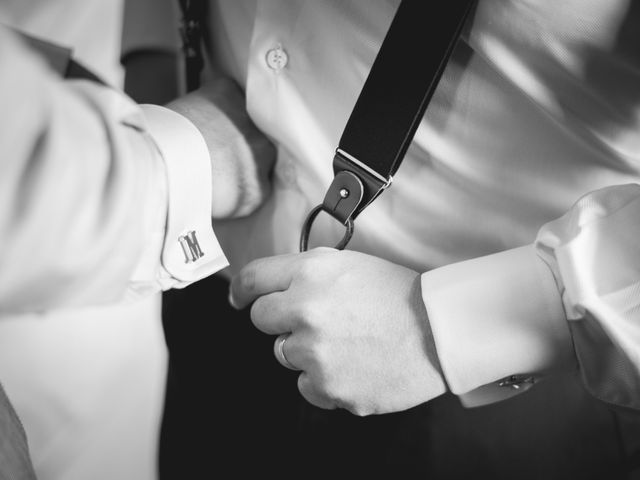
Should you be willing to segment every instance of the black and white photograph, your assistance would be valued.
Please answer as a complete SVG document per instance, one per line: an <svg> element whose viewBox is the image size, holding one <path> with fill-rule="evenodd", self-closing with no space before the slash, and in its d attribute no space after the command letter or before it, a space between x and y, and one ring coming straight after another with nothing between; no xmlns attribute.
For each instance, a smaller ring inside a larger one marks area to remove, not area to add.
<svg viewBox="0 0 640 480"><path fill-rule="evenodd" d="M0 0L0 480L366 479L493 480L640 480L640 1L629 0Z"/></svg>

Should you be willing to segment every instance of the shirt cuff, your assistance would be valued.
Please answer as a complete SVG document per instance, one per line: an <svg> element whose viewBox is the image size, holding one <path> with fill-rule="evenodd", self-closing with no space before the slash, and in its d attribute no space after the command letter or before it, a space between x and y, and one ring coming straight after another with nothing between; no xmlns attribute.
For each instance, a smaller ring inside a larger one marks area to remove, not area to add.
<svg viewBox="0 0 640 480"><path fill-rule="evenodd" d="M206 143L200 132L188 119L169 109L155 105L141 105L148 129L160 152L165 164L167 174L168 204L165 234L161 255L163 271L158 279L163 290L184 287L195 281L210 275L229 265L214 232L211 221L212 189L212 174L210 156Z"/></svg>
<svg viewBox="0 0 640 480"><path fill-rule="evenodd" d="M532 245L450 265L422 274L422 292L442 369L450 390L457 395L465 394L462 400L468 407L500 400L521 392L550 372L575 362L570 335L561 299L553 275L547 266L537 255Z"/></svg>

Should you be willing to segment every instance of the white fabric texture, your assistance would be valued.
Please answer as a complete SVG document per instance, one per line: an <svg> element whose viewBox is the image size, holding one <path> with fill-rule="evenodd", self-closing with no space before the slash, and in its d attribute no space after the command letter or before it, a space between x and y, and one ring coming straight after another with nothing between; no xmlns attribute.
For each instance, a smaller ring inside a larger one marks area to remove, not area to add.
<svg viewBox="0 0 640 480"><path fill-rule="evenodd" d="M174 279L160 261L163 248L182 251L176 238L164 241L169 230L189 231L194 217L210 228L201 231L198 239L211 247L205 252L212 261L209 269L190 272L192 280L216 270L223 262L210 225L211 183L208 151L188 158L187 185L168 184L163 160L186 165L184 157L169 160L145 130L150 127L139 108L117 91L81 81L61 83L34 54L23 48L3 28L0 32L1 100L6 117L0 135L0 245L0 377L27 431L34 466L40 480L133 479L156 479L158 431L164 395L167 355L160 319L160 297L157 293L139 301L131 297L186 283L189 275ZM7 2L0 6L3 21L33 34L73 48L77 58L113 84L119 85L122 74L118 61L122 2L58 0L51 2ZM188 121L173 112L164 112L186 131L177 136L190 145L203 145L202 137ZM189 215L181 220L179 208L171 217L172 229L166 229L167 211L191 198L208 198L202 205L188 205ZM122 296L129 281L130 304L81 309L85 305L110 303ZM63 306L68 308L47 314L14 312L50 311Z"/></svg>
<svg viewBox="0 0 640 480"><path fill-rule="evenodd" d="M4 300L0 324L0 378L26 430L33 464L39 480L70 480L128 478L151 479L156 477L157 437L162 406L167 357L159 314L160 297L156 294L143 301L124 306L53 312L35 315L6 313ZM37 247L38 255L16 255L26 244L15 244L16 252L11 254L11 245L3 242L5 255L10 254L15 264L2 263L3 285L10 288L19 285L18 273L46 276L46 263L39 263L40 255L63 261L65 254L54 241L58 228L64 228L64 221L51 214L28 216L29 211L22 209L22 225L32 225L34 234L22 235L6 211L2 214L4 232L12 231L16 242L47 236L47 248ZM109 2L111 11L106 16L102 5L96 9L89 40L95 38L114 54L118 53L119 23L119 2ZM35 295L42 293L48 297L46 309L64 300L50 276ZM62 187L76 168L68 170L62 162L53 162L58 164L50 173ZM13 119L17 126L33 112L26 100L40 102L40 97L29 93L20 100L24 117ZM108 296L113 295L109 288L87 286L76 290L87 302L99 291ZM119 81L122 72L101 68L93 60L90 64L98 73ZM66 33L65 25L75 19L65 13L55 27ZM25 70L22 65L10 63L18 72L42 75L40 70ZM27 24L30 4L22 4L22 17ZM74 6L63 2L54 2L63 13ZM25 297L22 310L30 310L36 303ZM42 38L57 40L52 27ZM33 84L23 78L21 87L28 92ZM8 164L3 164L5 182L13 181L7 173ZM60 105L71 115L75 104ZM18 148L20 136L11 138L12 147ZM20 300L10 293L8 297L16 307ZM5 156L3 162L16 162L18 157ZM26 143L28 130L21 127L20 132ZM111 266L114 275L120 262L114 261ZM63 211L66 203L58 202L57 211ZM40 201L50 203L44 190ZM12 202L4 200L4 208L12 208ZM12 189L3 187L4 194L9 195ZM3 35L3 46L10 47ZM70 241L65 244L71 248L75 243ZM65 104L66 97L57 96ZM86 137L77 141L92 141ZM80 230L73 230L81 238Z"/></svg>

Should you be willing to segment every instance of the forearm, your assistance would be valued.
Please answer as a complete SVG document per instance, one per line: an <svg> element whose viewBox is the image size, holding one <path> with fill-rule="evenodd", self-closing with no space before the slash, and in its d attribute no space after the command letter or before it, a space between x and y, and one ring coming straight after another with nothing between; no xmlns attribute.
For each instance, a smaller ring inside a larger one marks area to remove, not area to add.
<svg viewBox="0 0 640 480"><path fill-rule="evenodd" d="M262 204L271 191L270 173L275 162L275 148L270 142L255 126L246 111L244 95L240 89L230 78L218 76L205 84L199 89L169 103L167 107L185 116L198 128L204 139L211 154L212 176L212 218L217 219L227 219L247 216Z"/></svg>
<svg viewBox="0 0 640 480"><path fill-rule="evenodd" d="M155 290L193 280L184 278L174 279L170 267L160 261L170 249L182 256L181 248L176 239L165 240L168 209L179 191L172 195L167 181L166 158L148 131L148 122L140 109L123 95L110 89L85 81L63 81L47 70L35 55L18 43L3 29L0 44L0 96L6 118L0 131L0 149L3 153L0 180L0 308L6 311L47 309L54 307L109 302L120 298L132 284L138 290ZM205 194L204 219L210 218L210 179ZM196 133L193 141L202 143L208 163L208 153L201 137ZM220 253L209 250L212 256Z"/></svg>

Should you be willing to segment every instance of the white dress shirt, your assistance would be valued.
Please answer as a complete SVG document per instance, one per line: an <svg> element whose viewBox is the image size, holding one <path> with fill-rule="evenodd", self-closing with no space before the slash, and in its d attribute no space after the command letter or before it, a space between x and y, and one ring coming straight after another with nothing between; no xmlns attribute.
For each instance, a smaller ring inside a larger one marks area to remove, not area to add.
<svg viewBox="0 0 640 480"><path fill-rule="evenodd" d="M45 67L44 61L0 28L0 104L3 108L0 138L0 378L25 426L35 469L40 480L154 479L157 475L157 443L164 396L167 355L160 318L160 289L186 285L227 265L210 226L211 170L208 150L198 130L182 116L160 107L146 106L142 110L117 91L84 81L63 82ZM120 50L122 1L57 0L37 2L10 2L0 6L0 21L74 49L74 56L114 86L121 85ZM184 237L194 231L203 257L187 262L191 252ZM106 306L125 297L129 300L124 305Z"/></svg>
<svg viewBox="0 0 640 480"><path fill-rule="evenodd" d="M638 46L630 33L640 19L631 17L629 0L601 2L534 0L524 1L480 2L458 45L394 182L357 220L351 247L423 271L423 294L443 371L450 389L472 405L510 396L555 370L579 367L587 388L599 398L620 405L640 407L640 310L635 307L639 299L640 255L635 245L640 233L640 174L640 87ZM212 62L233 76L246 89L247 107L255 123L279 145L273 194L266 206L245 221L216 225L216 231L236 240L223 245L235 270L252 258L296 251L301 223L310 209L320 203L332 179L332 154L399 1L273 1L215 2L211 10ZM314 227L311 243L332 246L342 235L342 225L323 216ZM420 45L410 52L399 52L409 61L420 61Z"/></svg>

